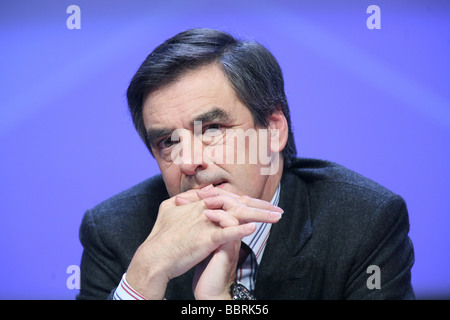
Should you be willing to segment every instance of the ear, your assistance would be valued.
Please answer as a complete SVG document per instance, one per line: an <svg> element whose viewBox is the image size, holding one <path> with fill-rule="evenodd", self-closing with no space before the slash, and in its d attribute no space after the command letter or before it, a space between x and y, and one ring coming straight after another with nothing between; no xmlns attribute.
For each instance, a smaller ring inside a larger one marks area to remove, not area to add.
<svg viewBox="0 0 450 320"><path fill-rule="evenodd" d="M269 122L268 127L270 135L270 139L271 151L275 153L281 152L285 147L287 143L288 135L288 126L287 121L284 115L281 110L276 110L269 118Z"/></svg>

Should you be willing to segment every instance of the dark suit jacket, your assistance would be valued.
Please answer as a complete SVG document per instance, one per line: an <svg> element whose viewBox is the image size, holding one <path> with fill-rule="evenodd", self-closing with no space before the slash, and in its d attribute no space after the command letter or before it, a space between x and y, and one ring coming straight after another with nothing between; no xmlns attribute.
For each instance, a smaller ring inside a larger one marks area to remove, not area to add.
<svg viewBox="0 0 450 320"><path fill-rule="evenodd" d="M414 261L413 245L408 236L409 224L407 209L403 199L372 181L334 163L311 159L297 159L290 169L285 168L282 179L279 206L285 210L282 219L272 227L268 242L257 275L255 295L258 299L414 299L410 271ZM77 299L105 299L117 287L137 248L148 236L155 221L160 203L169 197L162 179L159 174L111 198L85 213L80 230L80 240L84 247L81 265L81 289ZM166 299L192 299L192 270L170 281L166 293ZM369 289L367 283L372 274L367 268L373 264L380 268L380 289Z"/></svg>

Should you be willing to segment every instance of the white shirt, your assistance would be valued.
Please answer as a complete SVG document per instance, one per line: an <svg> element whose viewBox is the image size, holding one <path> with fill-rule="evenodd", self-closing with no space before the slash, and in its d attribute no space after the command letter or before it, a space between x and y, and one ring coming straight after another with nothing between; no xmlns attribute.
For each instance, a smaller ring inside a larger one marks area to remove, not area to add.
<svg viewBox="0 0 450 320"><path fill-rule="evenodd" d="M254 255L250 254L239 269L236 272L236 281L242 284L252 292L255 288L257 268L261 261L263 254L270 232L271 224L258 222L256 231L252 234L242 239L242 241L250 247ZM116 300L145 300L145 298L131 287L126 280L126 272L122 277L120 284L116 289L112 299ZM280 183L271 201L273 205L278 206L280 194Z"/></svg>

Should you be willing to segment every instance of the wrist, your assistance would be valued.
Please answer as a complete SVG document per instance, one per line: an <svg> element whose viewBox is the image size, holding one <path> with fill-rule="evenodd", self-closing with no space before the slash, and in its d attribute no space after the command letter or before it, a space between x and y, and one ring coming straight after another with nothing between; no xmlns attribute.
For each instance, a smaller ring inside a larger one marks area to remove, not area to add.
<svg viewBox="0 0 450 320"><path fill-rule="evenodd" d="M157 262L159 259L151 259L149 255L142 256L140 253L142 251L138 249L130 264L126 273L126 280L129 285L147 299L152 300L160 300L164 298L165 293L169 279L165 266Z"/></svg>
<svg viewBox="0 0 450 320"><path fill-rule="evenodd" d="M162 300L164 297L168 282L165 277L149 271L147 272L144 271L140 272L133 272L133 270L128 270L126 274L126 280L130 287L131 287L142 296L148 300Z"/></svg>
<svg viewBox="0 0 450 320"><path fill-rule="evenodd" d="M194 284L193 289L194 295L196 300L233 300L229 289L234 280L232 282L219 284L215 282L208 282L208 284L203 283L201 287ZM195 284L195 277L194 282Z"/></svg>
<svg viewBox="0 0 450 320"><path fill-rule="evenodd" d="M138 292L127 282L126 277L126 273L124 273L120 282L114 293L113 298L113 300L147 300L145 297Z"/></svg>

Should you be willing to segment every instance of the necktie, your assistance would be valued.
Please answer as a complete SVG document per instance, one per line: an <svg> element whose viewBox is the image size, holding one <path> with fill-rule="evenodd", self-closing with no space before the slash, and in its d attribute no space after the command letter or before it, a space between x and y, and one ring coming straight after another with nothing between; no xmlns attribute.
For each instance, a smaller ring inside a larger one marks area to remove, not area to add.
<svg viewBox="0 0 450 320"><path fill-rule="evenodd" d="M253 252L244 242L241 242L241 246L237 265L236 274L235 280L240 283L244 285L247 289L253 292L255 284L256 278L255 279L256 273L256 268L257 266L255 254ZM252 256L252 259L249 259L249 256Z"/></svg>
<svg viewBox="0 0 450 320"><path fill-rule="evenodd" d="M251 248L243 242L241 242L241 246L237 265L237 269L240 268L247 258L252 252Z"/></svg>

